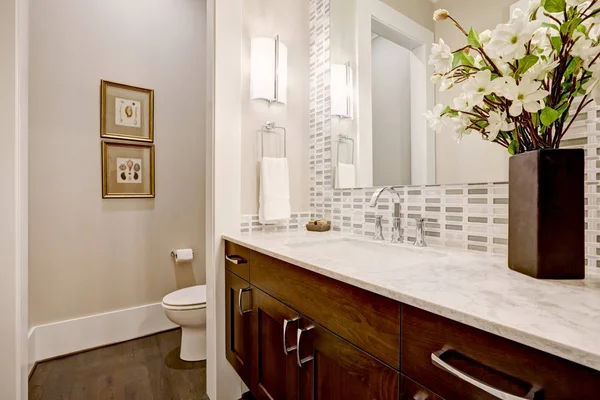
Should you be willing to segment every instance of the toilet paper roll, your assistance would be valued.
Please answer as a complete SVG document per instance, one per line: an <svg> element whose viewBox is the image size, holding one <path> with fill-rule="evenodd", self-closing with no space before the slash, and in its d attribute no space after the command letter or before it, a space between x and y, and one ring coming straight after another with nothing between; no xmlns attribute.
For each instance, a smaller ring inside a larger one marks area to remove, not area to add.
<svg viewBox="0 0 600 400"><path fill-rule="evenodd" d="M176 263L189 262L194 259L193 258L193 250L191 249L179 249L174 252L175 254L175 259Z"/></svg>

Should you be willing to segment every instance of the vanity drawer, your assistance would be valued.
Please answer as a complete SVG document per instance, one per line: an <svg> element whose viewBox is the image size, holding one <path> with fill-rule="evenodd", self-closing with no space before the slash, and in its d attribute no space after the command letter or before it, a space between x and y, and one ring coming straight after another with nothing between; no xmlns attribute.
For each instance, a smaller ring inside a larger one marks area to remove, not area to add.
<svg viewBox="0 0 600 400"><path fill-rule="evenodd" d="M225 242L225 268L248 282L250 278L249 266L250 264L250 250L244 247L228 241Z"/></svg>
<svg viewBox="0 0 600 400"><path fill-rule="evenodd" d="M292 265L256 252L252 251L250 257L252 261L250 267L251 283L296 310L378 359L399 371L400 362L400 304L390 299Z"/></svg>
<svg viewBox="0 0 600 400"><path fill-rule="evenodd" d="M544 400L600 399L600 372L497 336L410 306L403 306L402 313L403 328L402 345L402 372L448 400L488 400L503 398L489 393L494 390L509 393L519 399ZM434 365L433 357L437 357L438 366Z"/></svg>

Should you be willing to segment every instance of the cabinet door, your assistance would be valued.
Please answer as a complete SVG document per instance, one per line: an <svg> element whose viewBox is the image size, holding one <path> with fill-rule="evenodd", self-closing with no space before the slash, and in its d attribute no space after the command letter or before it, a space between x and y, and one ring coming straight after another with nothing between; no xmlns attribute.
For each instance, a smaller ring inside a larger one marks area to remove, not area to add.
<svg viewBox="0 0 600 400"><path fill-rule="evenodd" d="M252 361L252 392L257 400L298 400L298 370L295 353L296 347L296 334L298 326L298 314L293 310L260 290L254 289L254 304L252 316L253 326Z"/></svg>
<svg viewBox="0 0 600 400"><path fill-rule="evenodd" d="M229 271L225 271L226 281L226 358L247 386L250 386L251 343L252 327L250 315L252 312L252 290L248 282L245 281Z"/></svg>
<svg viewBox="0 0 600 400"><path fill-rule="evenodd" d="M298 363L301 367L299 374L300 400L345 400L349 399L366 400L399 400L399 373L393 369L375 359L331 332L308 320L302 318L297 334L297 347Z"/></svg>

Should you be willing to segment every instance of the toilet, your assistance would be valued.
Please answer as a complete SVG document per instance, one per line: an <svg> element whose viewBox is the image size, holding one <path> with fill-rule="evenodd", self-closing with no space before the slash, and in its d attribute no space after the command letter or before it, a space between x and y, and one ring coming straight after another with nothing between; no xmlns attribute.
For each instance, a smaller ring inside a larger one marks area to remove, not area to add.
<svg viewBox="0 0 600 400"><path fill-rule="evenodd" d="M168 319L181 327L182 331L180 358L185 361L198 361L206 359L206 285L199 285L177 290L165 296L162 301L162 306Z"/></svg>

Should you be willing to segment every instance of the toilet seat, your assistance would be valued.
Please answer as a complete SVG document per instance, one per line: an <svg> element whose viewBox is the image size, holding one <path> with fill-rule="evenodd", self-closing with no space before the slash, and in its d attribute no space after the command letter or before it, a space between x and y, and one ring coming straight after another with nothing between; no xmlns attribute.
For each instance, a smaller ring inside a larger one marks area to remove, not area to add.
<svg viewBox="0 0 600 400"><path fill-rule="evenodd" d="M164 308L172 310L189 310L206 308L206 285L198 285L178 290L163 297L162 304Z"/></svg>

